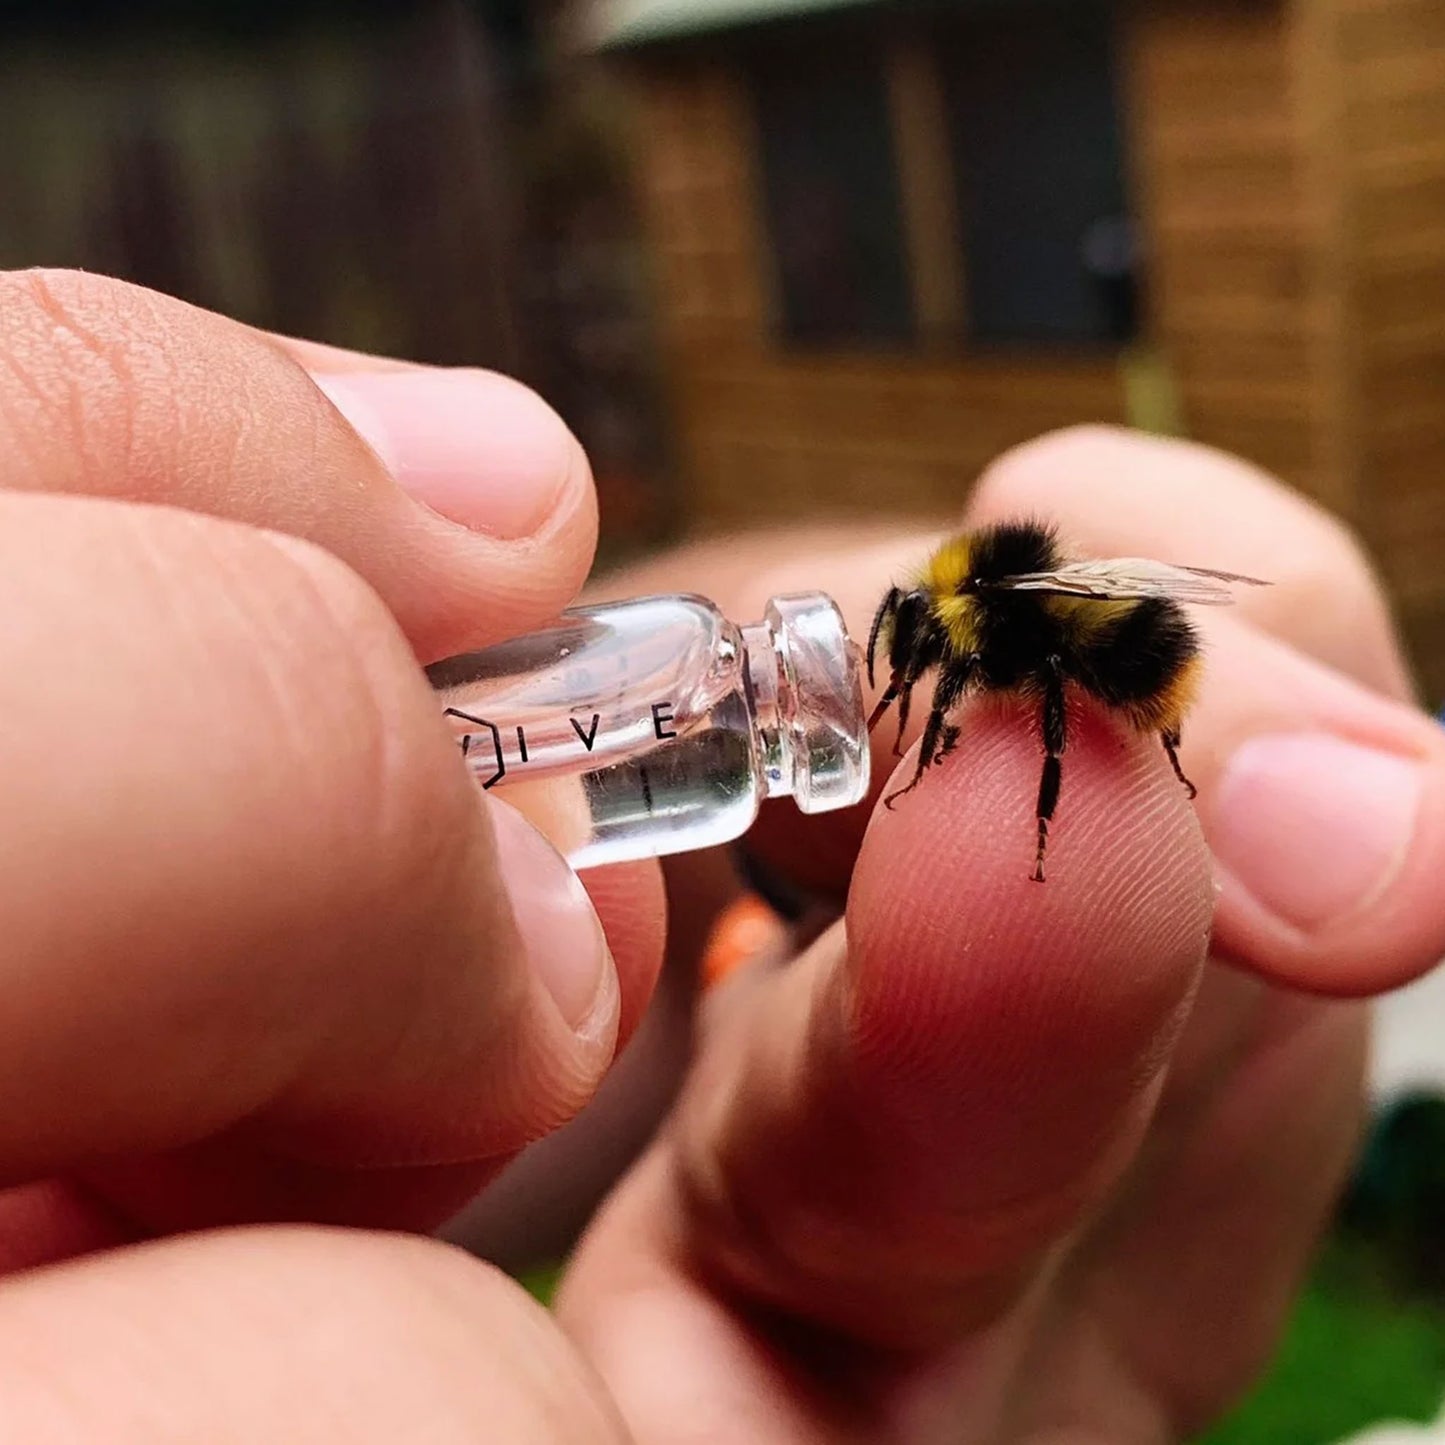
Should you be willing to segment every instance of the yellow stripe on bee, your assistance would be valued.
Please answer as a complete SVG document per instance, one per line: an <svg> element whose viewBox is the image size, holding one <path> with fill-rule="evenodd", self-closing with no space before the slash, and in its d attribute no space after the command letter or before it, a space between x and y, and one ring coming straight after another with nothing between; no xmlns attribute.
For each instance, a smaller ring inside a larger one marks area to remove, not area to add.
<svg viewBox="0 0 1445 1445"><path fill-rule="evenodd" d="M978 603L976 597L966 595L962 596L949 596L935 601L934 612L946 629L951 647L956 653L969 654L979 651L981 640Z"/></svg>
<svg viewBox="0 0 1445 1445"><path fill-rule="evenodd" d="M1203 674L1202 658L1195 656L1186 663L1164 688L1149 699L1131 704L1128 710L1130 721L1138 730L1148 732L1173 732L1179 729L1183 718L1195 701Z"/></svg>
<svg viewBox="0 0 1445 1445"><path fill-rule="evenodd" d="M966 534L959 534L944 542L930 558L921 580L923 587L927 589L938 603L954 597L971 575L971 538Z"/></svg>
<svg viewBox="0 0 1445 1445"><path fill-rule="evenodd" d="M1042 597L1042 604L1046 612L1069 631L1070 636L1084 646L1097 638L1099 634L1123 620L1139 603L1134 599L1112 599L1108 600L1052 594Z"/></svg>
<svg viewBox="0 0 1445 1445"><path fill-rule="evenodd" d="M952 650L964 654L977 651L980 639L976 598L962 592L971 575L972 557L971 537L964 532L947 539L931 556L920 578L920 585L931 597L934 614L946 629Z"/></svg>

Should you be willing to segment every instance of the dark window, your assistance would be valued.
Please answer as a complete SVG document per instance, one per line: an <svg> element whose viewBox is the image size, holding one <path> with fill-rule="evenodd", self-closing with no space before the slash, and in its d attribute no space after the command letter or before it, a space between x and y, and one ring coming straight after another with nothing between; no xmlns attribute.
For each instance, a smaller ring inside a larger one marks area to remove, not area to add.
<svg viewBox="0 0 1445 1445"><path fill-rule="evenodd" d="M760 141L765 204L782 328L789 339L810 344L886 343L906 341L913 335L913 319L886 83L876 45L872 54L833 39L831 32L812 25L788 45L770 45L750 63Z"/></svg>
<svg viewBox="0 0 1445 1445"><path fill-rule="evenodd" d="M951 128L963 235L970 338L980 343L1128 341L1137 329L1138 262L1129 211L1114 64L1112 14L1099 0L1056 0L1050 3L958 17L942 29L938 52Z"/></svg>

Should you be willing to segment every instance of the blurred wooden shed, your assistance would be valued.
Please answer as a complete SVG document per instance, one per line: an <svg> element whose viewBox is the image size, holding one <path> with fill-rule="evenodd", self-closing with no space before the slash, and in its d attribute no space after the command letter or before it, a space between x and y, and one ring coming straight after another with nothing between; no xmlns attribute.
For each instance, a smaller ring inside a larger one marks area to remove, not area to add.
<svg viewBox="0 0 1445 1445"><path fill-rule="evenodd" d="M851 0L602 0L590 12L592 44L621 58L638 125L641 180L684 464L703 526L844 508L953 509L977 469L1009 445L1061 424L1140 417L1254 459L1358 524L1382 560L1433 695L1445 697L1445 4L1440 0Z"/></svg>
<svg viewBox="0 0 1445 1445"><path fill-rule="evenodd" d="M75 266L133 280L268 329L434 363L491 366L526 379L558 406L589 451L603 507L602 557L613 561L657 544L669 524L654 370L656 357L625 161L569 63L552 53L550 20L532 0L220 0L199 7L182 0L20 0L0 9L0 267Z"/></svg>

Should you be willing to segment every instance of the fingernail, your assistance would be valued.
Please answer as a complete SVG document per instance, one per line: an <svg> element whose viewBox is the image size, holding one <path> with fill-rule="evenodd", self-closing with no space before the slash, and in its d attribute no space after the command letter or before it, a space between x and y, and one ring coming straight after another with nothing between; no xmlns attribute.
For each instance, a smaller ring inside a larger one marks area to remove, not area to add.
<svg viewBox="0 0 1445 1445"><path fill-rule="evenodd" d="M1421 771L1411 760L1323 734L1260 734L1241 745L1226 765L1212 808L1210 839L1217 857L1263 906L1300 930L1311 931L1357 912L1383 893L1399 872L1413 839L1423 782Z"/></svg>
<svg viewBox="0 0 1445 1445"><path fill-rule="evenodd" d="M576 444L559 416L530 389L500 376L471 369L314 374L313 380L386 465L400 486L421 502L459 525L510 541L532 535L554 509L568 481L577 453Z"/></svg>
<svg viewBox="0 0 1445 1445"><path fill-rule="evenodd" d="M499 864L528 961L548 991L568 1025L584 1035L601 1034L615 1023L619 995L615 967L597 916L583 885L559 853L519 813L501 801L490 800Z"/></svg>

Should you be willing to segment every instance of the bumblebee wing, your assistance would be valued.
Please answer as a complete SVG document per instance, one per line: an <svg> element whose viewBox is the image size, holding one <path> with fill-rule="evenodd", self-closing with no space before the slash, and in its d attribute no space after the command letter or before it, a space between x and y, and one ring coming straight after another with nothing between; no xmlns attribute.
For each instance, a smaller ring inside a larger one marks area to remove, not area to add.
<svg viewBox="0 0 1445 1445"><path fill-rule="evenodd" d="M995 585L1005 590L1032 591L1099 599L1165 599L1189 605L1231 605L1235 599L1231 588L1242 585L1257 586L1271 585L1259 579L1210 569L1177 566L1145 559L1125 558L1071 563L1049 572L1019 574L1003 579Z"/></svg>

